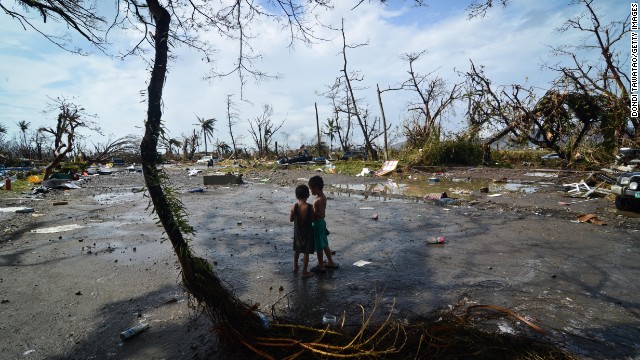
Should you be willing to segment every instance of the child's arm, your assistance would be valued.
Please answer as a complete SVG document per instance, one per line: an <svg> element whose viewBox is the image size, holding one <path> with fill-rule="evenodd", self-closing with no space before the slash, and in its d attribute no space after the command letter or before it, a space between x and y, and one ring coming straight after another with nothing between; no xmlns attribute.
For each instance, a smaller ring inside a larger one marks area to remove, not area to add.
<svg viewBox="0 0 640 360"><path fill-rule="evenodd" d="M313 206L313 211L315 220L316 219L321 219L325 218L326 200L323 198L319 198L314 201Z"/></svg>
<svg viewBox="0 0 640 360"><path fill-rule="evenodd" d="M294 220L294 213L295 209L295 205L296 204L292 205L290 212L290 222L293 222Z"/></svg>

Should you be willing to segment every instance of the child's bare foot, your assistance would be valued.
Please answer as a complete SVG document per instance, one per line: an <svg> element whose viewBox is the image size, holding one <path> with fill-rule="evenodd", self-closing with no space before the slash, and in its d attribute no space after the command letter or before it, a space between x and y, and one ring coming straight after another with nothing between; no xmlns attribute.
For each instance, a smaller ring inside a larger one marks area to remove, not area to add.
<svg viewBox="0 0 640 360"><path fill-rule="evenodd" d="M315 275L312 272L304 271L301 274L301 278L307 278L312 277Z"/></svg>
<svg viewBox="0 0 640 360"><path fill-rule="evenodd" d="M335 269L339 268L339 264L332 261L329 261L324 264L325 266L325 268L331 269Z"/></svg>

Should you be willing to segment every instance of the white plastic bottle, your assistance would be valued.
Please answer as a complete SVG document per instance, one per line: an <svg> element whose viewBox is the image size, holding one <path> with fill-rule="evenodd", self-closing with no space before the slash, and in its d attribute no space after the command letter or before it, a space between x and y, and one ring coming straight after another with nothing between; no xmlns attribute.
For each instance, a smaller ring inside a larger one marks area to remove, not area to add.
<svg viewBox="0 0 640 360"><path fill-rule="evenodd" d="M149 328L149 324L140 324L135 326L134 326L120 333L120 337L123 341L135 336L139 334Z"/></svg>

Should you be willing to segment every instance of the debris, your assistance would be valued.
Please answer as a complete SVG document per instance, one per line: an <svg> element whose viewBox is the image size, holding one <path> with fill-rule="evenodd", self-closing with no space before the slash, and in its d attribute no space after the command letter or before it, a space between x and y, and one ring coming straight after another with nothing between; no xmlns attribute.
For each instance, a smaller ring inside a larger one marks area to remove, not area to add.
<svg viewBox="0 0 640 360"><path fill-rule="evenodd" d="M559 205L564 205L568 206L572 203L562 202L558 202Z"/></svg>
<svg viewBox="0 0 640 360"><path fill-rule="evenodd" d="M430 193L423 196L423 199L426 200L437 200L445 198L448 198L448 196L446 192L441 192L443 193Z"/></svg>
<svg viewBox="0 0 640 360"><path fill-rule="evenodd" d="M487 197L499 197L503 195L504 194L498 193L494 194L487 195Z"/></svg>
<svg viewBox="0 0 640 360"><path fill-rule="evenodd" d="M577 220L582 223L591 223L597 225L606 225L606 222L600 220L596 214L582 214L577 217Z"/></svg>
<svg viewBox="0 0 640 360"><path fill-rule="evenodd" d="M354 263L353 264L353 265L358 267L362 267L366 265L371 264L371 262L362 260L359 260Z"/></svg>
<svg viewBox="0 0 640 360"><path fill-rule="evenodd" d="M266 315L259 311L254 311L256 314L260 319L263 327L268 329L270 326L270 321L268 317Z"/></svg>
<svg viewBox="0 0 640 360"><path fill-rule="evenodd" d="M440 182L440 179L436 177L431 177L433 178L429 178L428 181L430 183L435 183Z"/></svg>
<svg viewBox="0 0 640 360"><path fill-rule="evenodd" d="M194 188L187 191L190 193L203 193L204 191L204 189L202 188Z"/></svg>
<svg viewBox="0 0 640 360"><path fill-rule="evenodd" d="M68 179L49 179L42 182L41 186L50 189L80 189L81 187L75 182Z"/></svg>
<svg viewBox="0 0 640 360"><path fill-rule="evenodd" d="M445 237L443 236L439 236L441 237L430 237L426 239L427 244L441 244L445 243Z"/></svg>
<svg viewBox="0 0 640 360"><path fill-rule="evenodd" d="M366 168L363 168L360 174L357 174L356 177L362 177L369 176L373 173L370 169Z"/></svg>
<svg viewBox="0 0 640 360"><path fill-rule="evenodd" d="M487 187L483 187L478 190L482 193L487 193L489 192L489 188Z"/></svg>
<svg viewBox="0 0 640 360"><path fill-rule="evenodd" d="M193 169L189 170L188 176L196 176L197 174L202 173L202 170L200 169Z"/></svg>
<svg viewBox="0 0 640 360"><path fill-rule="evenodd" d="M399 162L398 160L391 160L389 161L385 161L380 169L374 173L374 176L383 176L395 171Z"/></svg>
<svg viewBox="0 0 640 360"><path fill-rule="evenodd" d="M376 220L378 220L379 217L377 213L375 215L374 213L371 217L371 219Z"/></svg>
<svg viewBox="0 0 640 360"><path fill-rule="evenodd" d="M71 224L67 225L63 225L52 227L35 229L29 231L35 233L55 233L69 231L84 228L84 226L83 225L75 224Z"/></svg>
<svg viewBox="0 0 640 360"><path fill-rule="evenodd" d="M237 225L240 226L242 225L242 221L237 221Z"/></svg>
<svg viewBox="0 0 640 360"><path fill-rule="evenodd" d="M335 325L337 321L336 317L337 316L326 313L327 314L324 314L322 319L322 323L326 325Z"/></svg>
<svg viewBox="0 0 640 360"><path fill-rule="evenodd" d="M52 205L57 206L63 205L67 205L68 203L68 201L56 201L58 202L53 202Z"/></svg>
<svg viewBox="0 0 640 360"><path fill-rule="evenodd" d="M141 333L147 329L148 327L149 329L149 324L140 324L138 325L130 328L120 333L120 338L124 341Z"/></svg>
<svg viewBox="0 0 640 360"><path fill-rule="evenodd" d="M82 293L81 291L77 291L76 293L75 291L75 295L79 296L83 294Z"/></svg>
<svg viewBox="0 0 640 360"><path fill-rule="evenodd" d="M361 207L360 210L374 210L374 208L372 207Z"/></svg>
<svg viewBox="0 0 640 360"><path fill-rule="evenodd" d="M280 292L284 291L284 290L283 286L280 286L279 289Z"/></svg>
<svg viewBox="0 0 640 360"><path fill-rule="evenodd" d="M3 304L9 303L9 300L7 299L2 299L0 303Z"/></svg>
<svg viewBox="0 0 640 360"><path fill-rule="evenodd" d="M26 351L22 354L25 356L30 354L34 352L36 352L36 350L35 349L31 349Z"/></svg>

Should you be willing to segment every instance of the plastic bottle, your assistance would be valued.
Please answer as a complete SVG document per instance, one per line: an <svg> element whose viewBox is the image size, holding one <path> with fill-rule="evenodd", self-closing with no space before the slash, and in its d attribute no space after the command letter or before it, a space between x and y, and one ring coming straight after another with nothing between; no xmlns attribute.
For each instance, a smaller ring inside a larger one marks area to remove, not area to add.
<svg viewBox="0 0 640 360"><path fill-rule="evenodd" d="M261 321L264 328L269 328L270 326L270 321L268 317L264 314L258 311L255 311L256 315L257 314Z"/></svg>
<svg viewBox="0 0 640 360"><path fill-rule="evenodd" d="M120 333L120 337L123 341L135 336L139 334L148 328L149 328L149 324L141 324L134 326Z"/></svg>
<svg viewBox="0 0 640 360"><path fill-rule="evenodd" d="M429 244L441 244L445 242L445 240L444 236L439 236L441 237L433 237L427 238L426 242Z"/></svg>

